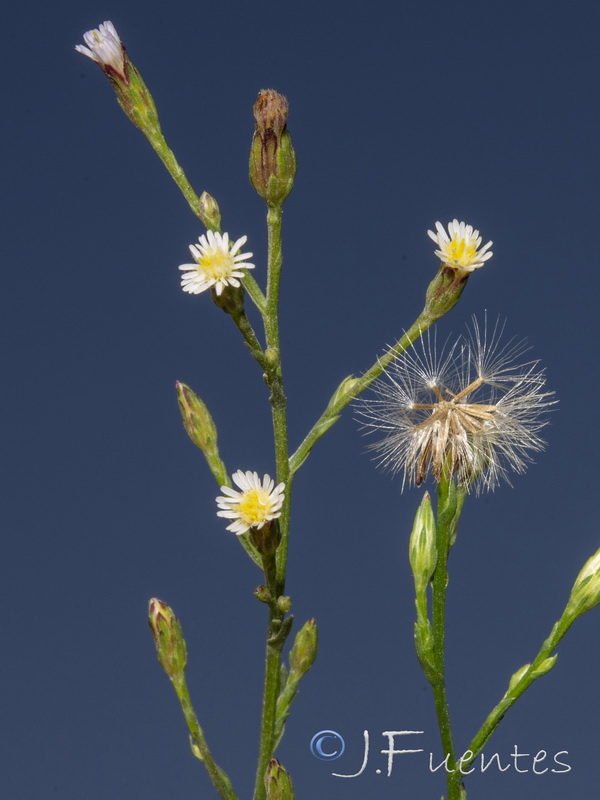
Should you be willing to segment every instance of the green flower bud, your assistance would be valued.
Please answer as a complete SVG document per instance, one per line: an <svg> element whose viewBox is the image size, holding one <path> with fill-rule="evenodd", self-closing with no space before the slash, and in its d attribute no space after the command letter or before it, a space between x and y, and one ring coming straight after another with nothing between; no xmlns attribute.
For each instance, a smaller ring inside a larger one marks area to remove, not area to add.
<svg viewBox="0 0 600 800"><path fill-rule="evenodd" d="M310 618L296 635L289 657L290 671L290 676L294 676L294 680L298 680L310 669L316 658L318 647L318 633L315 618Z"/></svg>
<svg viewBox="0 0 600 800"><path fill-rule="evenodd" d="M278 519L271 519L264 523L260 528L250 527L250 537L254 545L263 558L269 560L273 558L281 540L281 533Z"/></svg>
<svg viewBox="0 0 600 800"><path fill-rule="evenodd" d="M527 663L515 672L511 677L509 682L508 691L509 692L517 685L530 668L532 664Z"/></svg>
<svg viewBox="0 0 600 800"><path fill-rule="evenodd" d="M192 736L190 734L189 739L190 746L192 753L196 758L202 762L204 762L204 758L198 746L195 742Z"/></svg>
<svg viewBox="0 0 600 800"><path fill-rule="evenodd" d="M277 599L277 606L280 612L286 615L290 610L292 602L290 596L279 596Z"/></svg>
<svg viewBox="0 0 600 800"><path fill-rule="evenodd" d="M269 763L265 776L266 800L294 800L295 795L292 780L290 775L275 757Z"/></svg>
<svg viewBox="0 0 600 800"><path fill-rule="evenodd" d="M584 564L574 583L565 613L575 618L592 609L600 602L600 549Z"/></svg>
<svg viewBox="0 0 600 800"><path fill-rule="evenodd" d="M209 230L216 231L220 231L221 217L220 210L216 200L204 190L199 199L199 216L202 221Z"/></svg>
<svg viewBox="0 0 600 800"><path fill-rule="evenodd" d="M417 593L423 592L434 573L437 561L436 534L436 525L429 492L426 492L416 513L409 544L409 556Z"/></svg>
<svg viewBox="0 0 600 800"><path fill-rule="evenodd" d="M151 598L149 605L149 613L148 620L155 643L159 662L172 682L179 683L183 681L187 660L187 650L180 624L169 606L156 598Z"/></svg>
<svg viewBox="0 0 600 800"><path fill-rule="evenodd" d="M86 32L84 37L87 47L79 45L75 49L96 62L108 78L116 94L118 101L128 118L150 138L161 135L157 111L152 97L139 72L131 61L112 23L108 20L96 29Z"/></svg>
<svg viewBox="0 0 600 800"><path fill-rule="evenodd" d="M334 412L338 411L340 407L344 407L347 402L347 395L352 392L352 391L359 382L360 381L351 374L344 379L342 381L336 389L328 405L328 410Z"/></svg>
<svg viewBox="0 0 600 800"><path fill-rule="evenodd" d="M316 622L314 619L309 619L296 636L289 655L290 672L286 675L282 664L280 691L277 701L274 740L275 748L283 735L285 723L290 713L290 707L297 693L299 684L314 662L317 654L318 644L318 638ZM291 621L293 617L288 617L286 621Z"/></svg>
<svg viewBox="0 0 600 800"><path fill-rule="evenodd" d="M254 595L259 601L265 603L269 603L272 601L272 597L271 593L266 585L262 584L255 589Z"/></svg>
<svg viewBox="0 0 600 800"><path fill-rule="evenodd" d="M273 369L279 365L279 349L269 347L265 349L264 353L266 362L268 367Z"/></svg>
<svg viewBox="0 0 600 800"><path fill-rule="evenodd" d="M422 313L434 322L450 311L458 301L466 285L470 273L460 272L442 263L436 276L429 286L426 293L425 306Z"/></svg>
<svg viewBox="0 0 600 800"><path fill-rule="evenodd" d="M176 386L179 407L184 426L191 440L203 453L212 472L220 483L225 484L228 480L227 472L223 463L220 458L217 443L217 430L209 411L200 397L189 387L178 380Z"/></svg>
<svg viewBox="0 0 600 800"><path fill-rule="evenodd" d="M557 660L558 656L557 654L547 658L542 661L540 665L533 671L533 675L536 679L548 673L554 666Z"/></svg>
<svg viewBox="0 0 600 800"><path fill-rule="evenodd" d="M260 196L265 200L268 206L281 206L291 191L296 173L296 159L290 135L287 129L288 104L286 98L273 90L261 90L254 106L254 113L256 128L251 147L249 170L251 183Z"/></svg>
<svg viewBox="0 0 600 800"><path fill-rule="evenodd" d="M242 286L238 287L228 285L219 293L213 288L211 288L211 297L215 305L220 308L226 313L230 315L235 319L240 318L244 313L244 290Z"/></svg>

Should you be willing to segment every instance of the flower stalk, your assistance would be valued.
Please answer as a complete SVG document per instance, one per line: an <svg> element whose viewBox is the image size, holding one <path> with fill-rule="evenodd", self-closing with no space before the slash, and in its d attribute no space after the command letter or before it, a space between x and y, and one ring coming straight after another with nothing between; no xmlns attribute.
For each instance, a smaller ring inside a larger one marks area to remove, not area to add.
<svg viewBox="0 0 600 800"><path fill-rule="evenodd" d="M506 692L498 704L490 713L473 739L468 749L473 755L464 762L467 768L481 752L507 711L521 696L532 683L550 672L554 666L558 656L553 652L576 619L600 603L600 549L586 562L575 580L569 599L561 616L555 624L531 664L527 664L513 675Z"/></svg>
<svg viewBox="0 0 600 800"><path fill-rule="evenodd" d="M269 587L275 602L269 605L269 619L267 633L265 675L260 743L254 795L254 800L265 800L265 775L276 744L277 701L280 691L281 653L291 625L291 617L286 617L277 604L277 598L284 594L287 563L287 547L289 531L291 483L289 475L286 400L283 383L279 331L279 294L280 278L283 261L281 240L282 220L282 204L269 207L267 215L268 243L266 308L264 318L267 366L265 370L265 380L270 390L270 399L274 437L275 457L277 480L286 485L286 497L282 507L279 522L281 540L275 556L273 585Z"/></svg>
<svg viewBox="0 0 600 800"><path fill-rule="evenodd" d="M448 556L456 537L458 522L466 494L465 488L457 488L452 478L444 475L438 485L437 534L436 546L437 554L437 562L432 581L432 622L433 644L433 677L430 681L432 687L443 753L448 756L447 769L447 782L448 800L461 800L461 774L456 769L456 758L446 691L445 660L446 593L448 582Z"/></svg>
<svg viewBox="0 0 600 800"><path fill-rule="evenodd" d="M187 649L180 624L169 606L156 598L150 600L148 620L155 643L159 662L169 678L178 697L191 738L193 751L203 763L219 796L224 800L237 800L236 796L228 777L216 763L209 748L193 707L185 678L185 670L187 662Z"/></svg>

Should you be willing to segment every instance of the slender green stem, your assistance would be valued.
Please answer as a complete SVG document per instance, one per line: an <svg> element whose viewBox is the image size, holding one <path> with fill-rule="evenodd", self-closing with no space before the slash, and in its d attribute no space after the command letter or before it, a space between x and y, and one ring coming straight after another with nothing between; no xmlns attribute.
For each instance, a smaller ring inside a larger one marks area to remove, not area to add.
<svg viewBox="0 0 600 800"><path fill-rule="evenodd" d="M181 191L191 208L194 214L206 225L206 221L203 217L200 206L200 200L188 180L183 170L176 159L174 154L168 146L164 137L161 133L157 131L152 135L146 134L151 145L167 169L169 173Z"/></svg>
<svg viewBox="0 0 600 800"><path fill-rule="evenodd" d="M440 482L438 488L437 553L437 563L432 582L432 616L434 673L431 680L437 717L444 757L447 757L447 776L448 800L459 800L458 787L451 780L456 763L446 691L445 670L445 615L448 574L447 566L456 508L456 491L452 481L443 478Z"/></svg>
<svg viewBox="0 0 600 800"><path fill-rule="evenodd" d="M219 795L223 800L237 800L237 797L227 776L218 766L215 762L193 708L186 683L184 679L180 682L172 682L181 705L188 728L194 745L205 766L213 784Z"/></svg>
<svg viewBox="0 0 600 800"><path fill-rule="evenodd" d="M275 618L271 611L270 616L266 649L265 681L264 685L260 743L255 786L253 798L257 800L264 800L266 792L264 782L266 770L273 755L276 718L277 700L279 695L281 655L286 636L279 635L281 628L281 620Z"/></svg>
<svg viewBox="0 0 600 800"><path fill-rule="evenodd" d="M277 481L286 483L286 497L280 520L281 540L277 553L277 570L278 592L284 592L289 530L289 515L291 488L289 476L286 399L283 386L280 345L278 309L280 277L283 260L281 240L282 222L282 207L270 207L267 216L268 238L268 276L266 302L265 331L267 348L266 354L272 366L266 371L266 377L271 393L270 399L272 410Z"/></svg>
<svg viewBox="0 0 600 800"><path fill-rule="evenodd" d="M265 564L265 576L274 600L284 592L287 556L287 543L289 531L289 515L291 488L289 477L286 402L283 386L280 345L278 311L280 278L283 259L281 241L282 207L270 207L267 216L268 240L268 278L264 318L266 342L265 361L265 377L270 390L274 438L277 482L286 482L285 501L279 521L281 540L276 553L276 562L270 565ZM280 683L281 652L291 625L291 617L285 619L274 601L269 607L269 623L266 650L265 676L260 743L254 796L254 800L264 800L265 794L264 777L275 746L276 709Z"/></svg>
<svg viewBox="0 0 600 800"><path fill-rule="evenodd" d="M316 442L337 420L344 407L371 385L370 384L386 370L388 366L433 324L435 318L423 311L412 325L398 341L361 376L349 384L345 381L336 389L327 407L290 459L290 472L293 476L305 460Z"/></svg>
<svg viewBox="0 0 600 800"><path fill-rule="evenodd" d="M262 369L266 371L269 367L269 365L264 352L256 334L244 311L240 314L232 315L233 320L240 331L246 342L251 353Z"/></svg>
<svg viewBox="0 0 600 800"><path fill-rule="evenodd" d="M463 762L466 770L483 749L502 719L506 712L519 698L533 682L547 673L553 664L546 661L570 627L574 619L572 615L563 615L553 627L551 632L532 663L515 684L509 688L502 699L489 715L467 748L473 754Z"/></svg>
<svg viewBox="0 0 600 800"><path fill-rule="evenodd" d="M249 295L260 312L264 316L266 312L266 299L264 294L251 274L247 270L242 282Z"/></svg>

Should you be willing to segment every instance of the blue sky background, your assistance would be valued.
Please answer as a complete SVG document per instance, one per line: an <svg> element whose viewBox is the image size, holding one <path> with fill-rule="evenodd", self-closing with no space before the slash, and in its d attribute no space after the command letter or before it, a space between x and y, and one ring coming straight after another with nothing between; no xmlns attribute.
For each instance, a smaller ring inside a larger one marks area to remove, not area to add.
<svg viewBox="0 0 600 800"><path fill-rule="evenodd" d="M300 442L342 377L365 370L417 315L438 264L426 232L438 220L465 219L494 241L494 258L470 280L459 305L439 325L439 337L461 332L472 314L507 317L507 333L528 339L560 401L545 434L549 446L524 477L466 505L450 568L448 643L449 694L458 748L466 744L504 691L509 675L532 657L558 617L579 568L600 545L597 517L598 257L600 86L597 51L598 9L590 2L339 2L80 2L23 3L5 19L2 187L4 289L0 316L5 357L2 426L4 517L0 577L2 624L0 790L8 800L179 800L215 796L200 764L191 756L176 696L158 665L145 618L150 596L168 601L180 617L189 646L189 686L211 747L241 797L250 797L254 775L262 680L265 609L251 597L261 577L215 512L215 482L182 429L173 388L176 378L191 384L213 410L227 467L273 472L269 411L262 378L228 319L209 300L182 293L177 268L203 230L142 135L125 119L101 70L73 50L85 31L111 18L155 97L165 135L195 188L215 195L231 236L248 235L259 281L265 281L264 207L246 179L253 103L261 87L286 93L300 171L285 210L282 332L292 448ZM318 660L302 685L279 753L303 799L437 798L444 792L442 775L428 773L426 753L441 756L431 697L412 646L413 602L406 541L421 491L400 492L400 481L375 469L350 410L316 447L296 480L288 584L298 628L309 616L317 618L321 640ZM560 646L557 666L509 712L485 753L568 751L569 774L525 774L489 772L469 778L469 796L488 799L589 797L597 788L599 609L579 620ZM384 767L384 730L419 730L426 754L398 760L391 778L374 771ZM308 752L311 736L325 728L341 732L347 743L345 756L332 763L319 762ZM363 729L371 733L372 757L365 774L350 781L330 776L359 769Z"/></svg>

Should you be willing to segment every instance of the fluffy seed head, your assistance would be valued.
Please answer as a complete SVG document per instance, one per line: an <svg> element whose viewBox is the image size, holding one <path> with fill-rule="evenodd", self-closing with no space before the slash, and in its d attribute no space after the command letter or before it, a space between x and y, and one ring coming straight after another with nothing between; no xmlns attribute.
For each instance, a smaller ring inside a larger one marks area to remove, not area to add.
<svg viewBox="0 0 600 800"><path fill-rule="evenodd" d="M471 333L437 351L435 334L426 334L419 343L401 354L384 375L374 383L372 396L358 402L360 420L369 433L383 434L383 438L372 445L381 464L395 472L403 471L404 483L420 485L430 473L437 482L445 474L452 475L463 487L480 491L493 489L513 471L521 473L532 460L530 453L542 450L545 444L537 433L547 423L546 414L555 401L551 399L554 393L545 391L545 374L536 361L522 361L527 348L524 341L501 341L504 325L497 323L488 331L487 317L482 328L474 317Z"/></svg>

